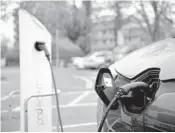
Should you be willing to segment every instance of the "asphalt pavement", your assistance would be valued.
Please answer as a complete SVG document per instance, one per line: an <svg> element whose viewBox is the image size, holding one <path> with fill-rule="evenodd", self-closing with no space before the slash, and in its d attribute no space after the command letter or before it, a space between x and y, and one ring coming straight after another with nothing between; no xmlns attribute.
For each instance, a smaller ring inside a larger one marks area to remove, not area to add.
<svg viewBox="0 0 175 133"><path fill-rule="evenodd" d="M60 99L60 104L61 112L63 123L64 130L68 132L89 132L93 131L93 132L97 130L96 116L97 112L97 96L94 90L94 86L95 80L97 73L97 71L69 69L65 68L60 68L58 69L54 69L56 80L57 88L61 90ZM20 131L20 79L19 68L1 68L1 74L3 78L1 82L1 131ZM52 115L53 131L56 131L56 108L55 99L53 96L52 109ZM12 98L9 97L10 94L14 94ZM12 113L8 112L12 109Z"/></svg>

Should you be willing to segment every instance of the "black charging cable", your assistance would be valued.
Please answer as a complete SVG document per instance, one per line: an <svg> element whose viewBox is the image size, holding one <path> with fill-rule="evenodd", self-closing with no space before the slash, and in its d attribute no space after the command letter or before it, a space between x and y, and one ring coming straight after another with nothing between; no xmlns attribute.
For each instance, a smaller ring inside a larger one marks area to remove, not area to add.
<svg viewBox="0 0 175 133"><path fill-rule="evenodd" d="M64 132L63 127L61 116L59 105L59 98L58 97L56 84L53 70L50 60L50 55L48 50L47 47L46 47L44 42L36 42L35 45L36 50L40 51L44 51L46 57L49 63L52 74L52 76L54 88L56 100L57 113L59 120L58 120L60 124L61 130L63 132Z"/></svg>
<svg viewBox="0 0 175 133"><path fill-rule="evenodd" d="M101 132L102 129L107 116L112 106L115 102L121 98L121 96L126 95L130 92L129 91L137 89L141 89L145 91L146 92L148 92L150 90L150 86L146 83L142 82L132 82L134 83L130 83L123 86L121 88L117 88L118 91L116 93L114 97L111 101L107 107L107 108L103 116L98 129L98 132Z"/></svg>
<svg viewBox="0 0 175 133"><path fill-rule="evenodd" d="M125 93L124 89L120 88L122 89L119 89L119 92L118 90L114 97L111 101L109 105L108 105L106 110L103 116L98 129L98 132L101 132L103 126L107 116L112 106L116 101L117 100L123 95L125 94Z"/></svg>

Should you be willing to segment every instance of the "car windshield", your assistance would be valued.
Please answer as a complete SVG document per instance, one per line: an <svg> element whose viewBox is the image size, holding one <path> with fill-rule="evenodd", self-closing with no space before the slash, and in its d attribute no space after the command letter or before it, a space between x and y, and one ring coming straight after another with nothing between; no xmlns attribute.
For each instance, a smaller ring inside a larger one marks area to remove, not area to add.
<svg viewBox="0 0 175 133"><path fill-rule="evenodd" d="M170 38L162 41L157 42L145 47L135 51L128 55L123 58L112 65L115 69L115 70L129 78L131 78L133 77L144 70L151 67L157 67L161 68L160 77L160 79L164 80L165 79L170 79L175 78L175 40L174 38Z"/></svg>

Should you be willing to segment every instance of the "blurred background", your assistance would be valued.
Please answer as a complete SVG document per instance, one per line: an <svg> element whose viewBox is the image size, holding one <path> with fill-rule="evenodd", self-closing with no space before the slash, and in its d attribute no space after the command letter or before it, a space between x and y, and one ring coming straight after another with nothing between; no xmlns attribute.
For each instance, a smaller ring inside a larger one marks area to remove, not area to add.
<svg viewBox="0 0 175 133"><path fill-rule="evenodd" d="M1 0L1 18L0 22L1 46L1 66L9 67L12 66L19 66L19 48L18 13L19 9L24 9L33 15L44 24L52 35L52 64L55 66L68 67L72 67L80 69L95 69L103 66L107 66L122 57L126 54L132 52L132 51L156 41L163 39L171 35L173 28L173 6L175 9L175 3L173 0L169 1L111 1L104 0L86 1L77 0L71 1L23 1Z"/></svg>
<svg viewBox="0 0 175 133"><path fill-rule="evenodd" d="M104 0L82 1L83 0L46 1L1 0L0 10L1 9L0 29L1 43L1 126L1 131L20 131L20 91L19 48L19 20L18 11L21 9L25 10L36 17L48 30L51 34L52 38L52 63L56 80L57 87L61 90L60 101L61 113L63 121L63 126L66 131L87 131L97 131L97 96L94 90L94 85L99 67L107 67L127 54L137 49L156 41L161 40L173 35L173 30L174 26L173 22L175 19L175 4L174 0L148 1L116 1ZM53 117L52 120L53 131L56 131L56 117L55 100L53 97L52 104Z"/></svg>

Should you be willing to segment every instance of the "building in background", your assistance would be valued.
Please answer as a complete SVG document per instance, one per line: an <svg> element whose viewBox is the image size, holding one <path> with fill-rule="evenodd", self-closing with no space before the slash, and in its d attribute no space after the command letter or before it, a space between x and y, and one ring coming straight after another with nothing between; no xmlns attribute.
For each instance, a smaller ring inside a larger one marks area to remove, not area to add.
<svg viewBox="0 0 175 133"><path fill-rule="evenodd" d="M95 50L109 49L113 49L118 46L120 47L123 45L128 45L136 43L142 43L143 41L141 36L142 32L138 24L136 24L132 22L128 19L126 19L123 21L123 25L119 31L115 31L116 29L116 24L115 17L116 19L116 14L113 10L109 8L108 4L110 4L110 1L108 1L104 0L100 2L98 1L93 1L92 4L92 15L91 19L92 19L94 25L92 31L92 49ZM128 11L124 11L126 12L126 16L123 16L127 18L128 14L129 14ZM116 41L116 37L115 32L117 32L117 43Z"/></svg>
<svg viewBox="0 0 175 133"><path fill-rule="evenodd" d="M114 23L113 16L104 16L99 19L101 20L95 23L94 24L92 31L92 39L91 37L92 41L91 41L92 43L92 48L93 50L110 49L114 47L115 45L115 37L114 33L115 27Z"/></svg>
<svg viewBox="0 0 175 133"><path fill-rule="evenodd" d="M91 40L91 44L92 50L97 50L110 49L114 47L115 45L115 33L114 35L115 26L114 21L115 17L115 13L107 7L108 3L108 1L104 0L100 1L92 1L92 10L91 19L93 23L92 34Z"/></svg>
<svg viewBox="0 0 175 133"><path fill-rule="evenodd" d="M139 44L142 46L149 44L152 42L149 34L146 34L140 26L140 25L131 20L126 21L123 25L119 32L121 34L118 34L122 39L116 40L118 41L117 43L115 41L115 14L107 5L109 2L105 0L104 0L100 2L98 1L93 1L92 4L93 9L92 14L92 20L94 24L92 31L92 49L96 50L107 49L112 49L116 47L116 44L119 45L117 44L132 45L134 46ZM162 21L163 25L164 25L160 30L160 38L162 39L168 37L172 30L172 25L171 23ZM173 1L168 1L171 6L170 13L166 14L168 18L170 18L173 22L173 27L175 28L175 2ZM149 15L149 20L151 24L154 23L154 13L150 4L146 3L145 2L145 6L148 17ZM132 15L134 12L137 18L138 16L135 7L132 7ZM129 10L131 9L126 9L126 14L131 11ZM143 20L143 26L147 28L144 22ZM140 6L135 3L136 5L134 6ZM174 32L175 34L175 30L174 29ZM121 41L122 40L122 43L120 43Z"/></svg>

